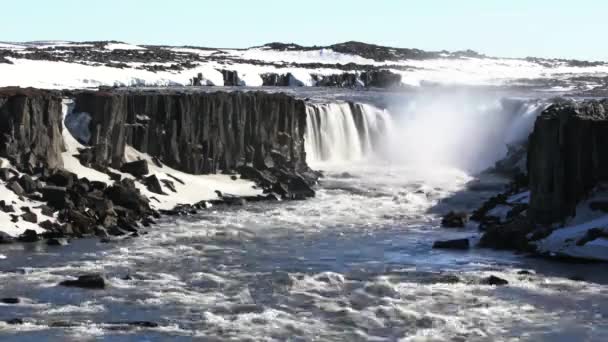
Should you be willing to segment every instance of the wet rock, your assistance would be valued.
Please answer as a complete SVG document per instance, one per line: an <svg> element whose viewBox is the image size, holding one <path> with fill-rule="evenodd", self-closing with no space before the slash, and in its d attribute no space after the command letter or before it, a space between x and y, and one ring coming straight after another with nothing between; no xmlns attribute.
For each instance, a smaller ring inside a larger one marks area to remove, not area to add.
<svg viewBox="0 0 608 342"><path fill-rule="evenodd" d="M435 241L433 245L434 250L435 249L451 249L466 250L470 248L470 244L469 239L455 239L453 240Z"/></svg>
<svg viewBox="0 0 608 342"><path fill-rule="evenodd" d="M122 326L137 328L155 328L159 327L159 324L155 322L149 321L131 321L119 322L113 321L115 322L111 322L105 323L108 325L115 326L114 329L119 328Z"/></svg>
<svg viewBox="0 0 608 342"><path fill-rule="evenodd" d="M10 325L20 325L24 324L24 320L20 318L15 318L7 320L5 322Z"/></svg>
<svg viewBox="0 0 608 342"><path fill-rule="evenodd" d="M7 298L2 298L0 299L0 303L7 304L17 304L21 303L21 299L16 297L9 297Z"/></svg>
<svg viewBox="0 0 608 342"><path fill-rule="evenodd" d="M138 160L136 161L135 161L123 164L120 169L123 172L128 173L136 177L136 178L140 178L149 173L149 170L148 165L146 160Z"/></svg>
<svg viewBox="0 0 608 342"><path fill-rule="evenodd" d="M502 225L497 225L486 228L486 229L480 240L479 245L482 247L506 250L506 249L524 251L532 251L533 247L528 240L528 234L535 230L535 226L531 223L527 217L523 216L517 218L512 221Z"/></svg>
<svg viewBox="0 0 608 342"><path fill-rule="evenodd" d="M310 185L306 182L302 176L296 175L290 179L287 186L290 198L300 200L313 197L315 196L315 192Z"/></svg>
<svg viewBox="0 0 608 342"><path fill-rule="evenodd" d="M102 275L98 274L89 274L80 276L75 280L67 280L63 281L58 285L69 287L76 287L88 289L105 289L106 285L106 280Z"/></svg>
<svg viewBox="0 0 608 342"><path fill-rule="evenodd" d="M480 282L480 284L484 285L501 286L509 284L510 283L506 280L493 275L488 276L490 277L483 278Z"/></svg>
<svg viewBox="0 0 608 342"><path fill-rule="evenodd" d="M40 240L40 237L36 231L29 229L27 229L23 234L18 237L18 240L22 242L36 242Z"/></svg>
<svg viewBox="0 0 608 342"><path fill-rule="evenodd" d="M466 213L462 212L456 212L452 211L447 214L443 216L441 223L442 226L448 228L460 228L465 227L465 226L468 221L468 216Z"/></svg>
<svg viewBox="0 0 608 342"><path fill-rule="evenodd" d="M9 244L14 242L15 240L12 236L2 231L0 231L0 244Z"/></svg>

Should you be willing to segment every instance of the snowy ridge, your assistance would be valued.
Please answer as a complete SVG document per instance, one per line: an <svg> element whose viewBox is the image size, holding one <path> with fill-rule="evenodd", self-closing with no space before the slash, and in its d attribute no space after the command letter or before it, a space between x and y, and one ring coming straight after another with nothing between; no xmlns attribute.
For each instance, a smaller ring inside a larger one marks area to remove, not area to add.
<svg viewBox="0 0 608 342"><path fill-rule="evenodd" d="M401 86L418 87L428 84L493 86L503 85L526 86L556 91L586 91L607 86L604 78L608 76L608 64L601 62L586 62L529 58L523 59L492 58L474 53L427 52L411 49L397 49L352 42L324 47L303 47L295 45L273 44L247 49L216 49L191 47L141 46L117 42L82 42L49 41L24 43L0 43L0 86L17 86L55 89L60 88L89 88L103 86L187 86L193 84L192 79L200 74L202 78L201 85L229 86L222 75L221 70L236 71L239 79L238 85L249 86L262 86L265 74L289 75L293 80L289 85L308 86L318 86L320 76L338 76L348 73L360 77L363 72L371 70L386 70L401 77Z"/></svg>

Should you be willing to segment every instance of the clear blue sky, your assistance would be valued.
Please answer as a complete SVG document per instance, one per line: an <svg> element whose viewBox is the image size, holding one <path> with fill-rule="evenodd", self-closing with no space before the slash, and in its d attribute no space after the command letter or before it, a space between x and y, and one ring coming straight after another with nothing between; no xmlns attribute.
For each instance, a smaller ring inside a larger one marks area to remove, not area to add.
<svg viewBox="0 0 608 342"><path fill-rule="evenodd" d="M143 44L193 45L219 47L247 47L274 41L293 42L305 45L323 45L350 40L355 40L400 47L413 47L429 50L456 50L469 48L494 56L518 57L523 56L560 57L608 60L608 0L602 0L317 0L95 0L17 0L1 2L2 16L0 20L0 41L63 40L118 40Z"/></svg>

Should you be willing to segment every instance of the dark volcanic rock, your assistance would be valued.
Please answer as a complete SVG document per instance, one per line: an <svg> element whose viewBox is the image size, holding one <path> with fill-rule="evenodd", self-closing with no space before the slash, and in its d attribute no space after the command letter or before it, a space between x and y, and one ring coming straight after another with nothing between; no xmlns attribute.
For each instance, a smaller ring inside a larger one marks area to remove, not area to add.
<svg viewBox="0 0 608 342"><path fill-rule="evenodd" d="M120 171L128 173L138 178L140 178L149 173L148 165L146 160L139 160L135 161L123 164Z"/></svg>
<svg viewBox="0 0 608 342"><path fill-rule="evenodd" d="M144 183L149 191L155 193L163 195L165 195L165 193L163 192L161 184L159 180L156 176L157 175L152 175L144 179Z"/></svg>
<svg viewBox="0 0 608 342"><path fill-rule="evenodd" d="M120 183L116 183L106 189L105 196L115 204L138 213L150 213L149 200L143 196L135 186L134 182L129 179L123 179Z"/></svg>
<svg viewBox="0 0 608 342"><path fill-rule="evenodd" d="M454 212L452 211L447 214L443 216L441 223L442 227L455 228L461 228L465 226L468 221L468 216L466 213L462 212Z"/></svg>
<svg viewBox="0 0 608 342"><path fill-rule="evenodd" d="M534 223L533 225L527 217L523 216L517 218L510 222L500 225L495 225L487 227L481 239L479 244L481 247L485 247L499 249L509 249L523 251L532 251L533 247L529 243L528 234L532 233L535 229Z"/></svg>
<svg viewBox="0 0 608 342"><path fill-rule="evenodd" d="M13 243L15 239L7 233L0 231L0 244L8 244Z"/></svg>
<svg viewBox="0 0 608 342"><path fill-rule="evenodd" d="M17 181L12 181L14 182L9 182L6 186L9 190L15 193L16 195L21 196L25 194L25 191Z"/></svg>
<svg viewBox="0 0 608 342"><path fill-rule="evenodd" d="M24 221L32 223L37 223L38 219L36 214L32 212L27 212L23 214L22 213L21 217Z"/></svg>
<svg viewBox="0 0 608 342"><path fill-rule="evenodd" d="M490 276L481 280L480 284L486 285L501 286L509 284L510 283L506 280L493 275L490 275Z"/></svg>
<svg viewBox="0 0 608 342"><path fill-rule="evenodd" d="M9 304L17 304L21 303L21 302L20 298L14 297L10 297L8 298L0 298L0 303Z"/></svg>
<svg viewBox="0 0 608 342"><path fill-rule="evenodd" d="M102 275L98 274L90 274L88 275L83 275L79 276L77 280L67 280L63 281L58 285L69 287L78 287L88 289L105 289L106 285L106 280Z"/></svg>
<svg viewBox="0 0 608 342"><path fill-rule="evenodd" d="M528 162L528 170L531 194L529 214L534 223L553 223L575 214L576 205L598 182L608 180L608 149L604 148L608 145L608 100L601 101L563 102L552 105L537 118L533 132L529 137Z"/></svg>
<svg viewBox="0 0 608 342"><path fill-rule="evenodd" d="M40 165L53 168L63 165L61 154L64 149L62 135L62 111L61 98L55 93L41 90L12 88L0 88L0 157L5 157L12 161L14 165L23 170L31 170Z"/></svg>
<svg viewBox="0 0 608 342"><path fill-rule="evenodd" d="M51 176L46 179L47 183L57 186L62 187L70 187L77 181L78 177L73 173L63 169L56 169Z"/></svg>
<svg viewBox="0 0 608 342"><path fill-rule="evenodd" d="M465 250L469 249L470 245L469 240L467 239L454 239L456 240L452 240L438 241L434 242L433 247L435 249L454 249Z"/></svg>
<svg viewBox="0 0 608 342"><path fill-rule="evenodd" d="M222 92L210 93L200 92L192 93L166 92L149 93L133 91L96 92L84 92L76 96L76 111L91 113L92 136L91 141L94 151L94 163L103 166L121 167L124 160L124 150L127 143L140 151L157 158L164 164L184 172L202 174L233 170L243 165L252 164L255 168L264 169L268 167L266 161L271 160L270 151L277 151L286 158L290 165L297 170L305 168L304 134L306 129L306 111L304 102L287 95L262 92ZM148 119L145 123L137 121L137 115L145 115Z"/></svg>
<svg viewBox="0 0 608 342"><path fill-rule="evenodd" d="M33 192L37 190L37 185L36 181L33 180L32 177L26 174L27 175L22 175L18 182L21 187L23 188L24 192L28 194Z"/></svg>
<svg viewBox="0 0 608 342"><path fill-rule="evenodd" d="M22 242L36 242L40 240L40 237L36 231L29 229L27 229L23 234L18 237L18 240Z"/></svg>

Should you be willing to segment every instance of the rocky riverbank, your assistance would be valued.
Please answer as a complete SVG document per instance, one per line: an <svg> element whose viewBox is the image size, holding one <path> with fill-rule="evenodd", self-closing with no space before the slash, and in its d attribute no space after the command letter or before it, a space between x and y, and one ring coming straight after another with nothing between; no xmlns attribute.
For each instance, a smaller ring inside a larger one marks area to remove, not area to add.
<svg viewBox="0 0 608 342"><path fill-rule="evenodd" d="M313 186L319 175L306 165L303 141L306 114L303 101L285 95L256 92L182 93L178 91L148 92L138 91L57 92L32 89L0 88L0 180L5 189L0 206L1 241L37 241L44 236L51 243L64 238L96 235L106 239L112 236L137 236L141 227L149 227L162 214L186 214L215 205L240 205L246 201L302 199L314 196Z"/></svg>

